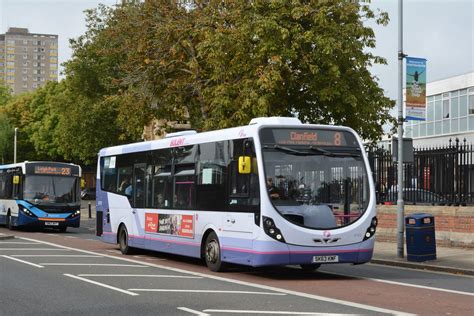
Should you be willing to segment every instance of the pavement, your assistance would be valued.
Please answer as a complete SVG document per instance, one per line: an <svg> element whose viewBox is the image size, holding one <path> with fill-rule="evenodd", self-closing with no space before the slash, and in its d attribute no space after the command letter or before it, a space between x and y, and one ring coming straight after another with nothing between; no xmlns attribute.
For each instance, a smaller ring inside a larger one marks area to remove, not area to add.
<svg viewBox="0 0 474 316"><path fill-rule="evenodd" d="M412 262L407 260L406 255L406 247L404 247L404 257L399 259L397 252L397 244L390 242L382 242L376 241L373 257L370 263L402 267L414 269L426 270L474 276L474 248L444 247L436 247L436 259L422 262ZM81 226L95 227L95 201L91 201L91 216L89 219L89 208L88 201L83 201L81 208ZM14 238L14 236L0 233L0 240L5 239Z"/></svg>
<svg viewBox="0 0 474 316"><path fill-rule="evenodd" d="M424 270L444 272L474 276L474 248L444 247L436 247L436 259L422 262L412 262L407 260L407 256L406 247L404 247L404 257L399 259L397 252L397 244L389 242L380 242L376 241L373 257L371 262L377 264L382 264Z"/></svg>

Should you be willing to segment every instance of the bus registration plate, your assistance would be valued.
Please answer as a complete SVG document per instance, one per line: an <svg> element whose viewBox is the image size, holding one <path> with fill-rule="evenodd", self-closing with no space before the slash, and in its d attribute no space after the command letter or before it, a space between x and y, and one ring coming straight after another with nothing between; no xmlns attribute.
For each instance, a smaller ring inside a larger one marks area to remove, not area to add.
<svg viewBox="0 0 474 316"><path fill-rule="evenodd" d="M339 262L339 259L337 255L329 255L327 256L313 256L313 263L326 263Z"/></svg>
<svg viewBox="0 0 474 316"><path fill-rule="evenodd" d="M59 222L45 222L45 225L48 226L59 226Z"/></svg>

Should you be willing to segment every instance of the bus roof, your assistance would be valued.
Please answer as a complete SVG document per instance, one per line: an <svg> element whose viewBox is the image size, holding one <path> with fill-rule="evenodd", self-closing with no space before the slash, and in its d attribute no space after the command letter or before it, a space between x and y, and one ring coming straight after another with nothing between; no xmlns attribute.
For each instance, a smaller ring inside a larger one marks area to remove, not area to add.
<svg viewBox="0 0 474 316"><path fill-rule="evenodd" d="M305 126L316 127L330 127L330 125L325 125L303 124L298 118L290 117L259 117L251 120L249 125L218 130L209 131L198 133L194 131L187 131L168 134L165 138L156 140L132 143L104 148L99 151L99 156L108 156L147 151L158 149L191 145L199 143L206 143L212 141L220 141L230 139L234 139L255 137L261 127L268 126L296 126L301 127ZM349 127L345 129L351 130ZM341 126L336 127L341 129Z"/></svg>

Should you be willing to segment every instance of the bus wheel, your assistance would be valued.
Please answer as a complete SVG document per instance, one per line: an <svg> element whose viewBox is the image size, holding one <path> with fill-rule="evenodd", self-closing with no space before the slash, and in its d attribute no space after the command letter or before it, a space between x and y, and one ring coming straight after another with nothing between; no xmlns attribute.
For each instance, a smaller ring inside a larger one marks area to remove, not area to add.
<svg viewBox="0 0 474 316"><path fill-rule="evenodd" d="M304 272L313 272L317 270L322 265L320 264L302 264L301 267Z"/></svg>
<svg viewBox="0 0 474 316"><path fill-rule="evenodd" d="M129 247L128 242L128 232L125 226L126 225L121 225L118 234L118 238L119 248L123 255L124 254L130 254L131 252L131 247Z"/></svg>
<svg viewBox="0 0 474 316"><path fill-rule="evenodd" d="M215 232L211 232L208 236L206 240L204 257L205 257L206 264L209 269L214 272L221 272L225 270L225 264L221 260L221 253L220 244L217 236Z"/></svg>

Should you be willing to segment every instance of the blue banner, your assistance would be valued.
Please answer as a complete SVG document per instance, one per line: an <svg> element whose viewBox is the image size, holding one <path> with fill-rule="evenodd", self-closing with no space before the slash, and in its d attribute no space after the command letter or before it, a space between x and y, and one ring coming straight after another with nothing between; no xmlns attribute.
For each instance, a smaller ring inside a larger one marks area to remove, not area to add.
<svg viewBox="0 0 474 316"><path fill-rule="evenodd" d="M406 120L426 120L426 59L422 58L406 57Z"/></svg>

